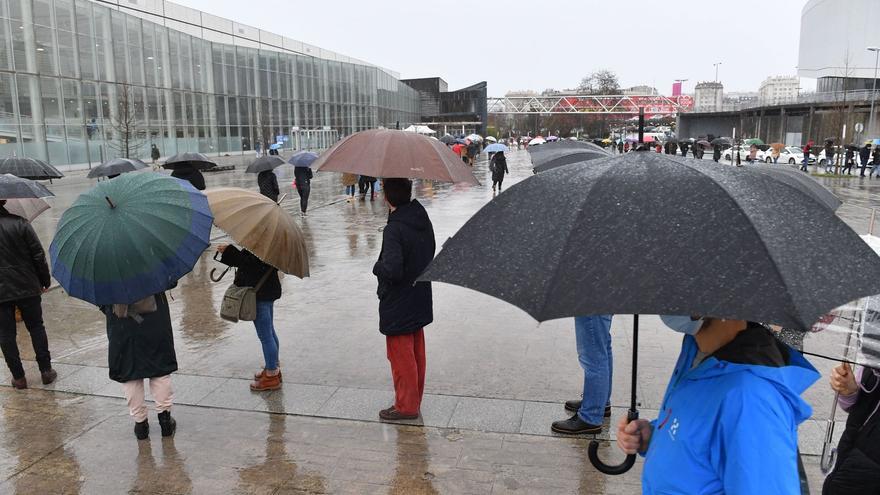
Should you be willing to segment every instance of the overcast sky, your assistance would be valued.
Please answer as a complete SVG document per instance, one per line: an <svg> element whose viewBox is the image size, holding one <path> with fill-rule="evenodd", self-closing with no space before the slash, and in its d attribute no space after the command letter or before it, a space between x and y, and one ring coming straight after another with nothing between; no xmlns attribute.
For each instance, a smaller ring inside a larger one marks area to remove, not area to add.
<svg viewBox="0 0 880 495"><path fill-rule="evenodd" d="M686 79L685 92L691 92L696 82L715 79L714 62L722 62L719 74L726 91L755 91L766 76L796 74L801 9L807 0L565 0L553 2L518 0L463 2L445 2L414 0L329 0L319 1L285 0L174 0L181 4L390 68L406 78L441 76L455 89L486 79L490 96L501 96L508 90L574 88L585 74L605 67L616 72L623 87L646 83L668 95L674 79ZM802 87L812 89L814 80L803 80Z"/></svg>

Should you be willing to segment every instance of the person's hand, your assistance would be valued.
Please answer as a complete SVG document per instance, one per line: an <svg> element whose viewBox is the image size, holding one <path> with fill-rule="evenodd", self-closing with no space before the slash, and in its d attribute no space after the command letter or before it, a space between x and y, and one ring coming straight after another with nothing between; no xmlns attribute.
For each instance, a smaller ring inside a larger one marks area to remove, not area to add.
<svg viewBox="0 0 880 495"><path fill-rule="evenodd" d="M222 255L229 245L227 244L222 244L217 246L217 252L221 253Z"/></svg>
<svg viewBox="0 0 880 495"><path fill-rule="evenodd" d="M618 425L617 436L617 443L619 448L628 455L635 454L646 451L652 434L652 428L649 421L642 419L628 421L627 417L622 417Z"/></svg>
<svg viewBox="0 0 880 495"><path fill-rule="evenodd" d="M845 396L849 396L858 392L859 388L852 370L848 363L843 363L832 369L830 381L831 387L833 390Z"/></svg>
<svg viewBox="0 0 880 495"><path fill-rule="evenodd" d="M41 289L41 293L47 293L49 289L49 287L42 287Z"/></svg>

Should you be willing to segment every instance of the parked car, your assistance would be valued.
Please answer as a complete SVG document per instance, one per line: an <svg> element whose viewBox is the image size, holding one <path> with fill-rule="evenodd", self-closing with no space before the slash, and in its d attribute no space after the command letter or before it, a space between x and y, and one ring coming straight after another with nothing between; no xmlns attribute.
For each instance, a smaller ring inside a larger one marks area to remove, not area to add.
<svg viewBox="0 0 880 495"><path fill-rule="evenodd" d="M845 156L846 150L844 147L838 147L835 152L834 159L835 162L839 162L841 167L843 167L843 157L838 158L840 153ZM816 159L816 163L820 166L824 167L826 164L826 155L824 149L819 153ZM854 167L861 167L861 162L860 155L857 150L854 154ZM868 164L871 164L871 155L869 155Z"/></svg>
<svg viewBox="0 0 880 495"><path fill-rule="evenodd" d="M740 157L743 162L745 162L750 153L750 146L734 146L723 151L723 160L730 161L732 157L734 161L738 150L740 153ZM758 150L756 157L756 161L764 161L765 152Z"/></svg>
<svg viewBox="0 0 880 495"><path fill-rule="evenodd" d="M802 163L803 157L803 151L801 147L789 146L784 148L780 149L780 154L777 163L787 163L791 165ZM764 153L764 161L767 163L773 163L772 150L769 150ZM814 160L811 155L810 159L812 164Z"/></svg>

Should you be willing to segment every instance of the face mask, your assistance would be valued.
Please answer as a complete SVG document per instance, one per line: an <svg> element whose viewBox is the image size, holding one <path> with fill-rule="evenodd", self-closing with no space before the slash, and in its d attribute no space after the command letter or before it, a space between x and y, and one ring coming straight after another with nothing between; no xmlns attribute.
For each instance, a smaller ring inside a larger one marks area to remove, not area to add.
<svg viewBox="0 0 880 495"><path fill-rule="evenodd" d="M690 316L661 315L660 317L665 325L674 331L688 335L695 335L700 329L703 323L702 319L692 320Z"/></svg>

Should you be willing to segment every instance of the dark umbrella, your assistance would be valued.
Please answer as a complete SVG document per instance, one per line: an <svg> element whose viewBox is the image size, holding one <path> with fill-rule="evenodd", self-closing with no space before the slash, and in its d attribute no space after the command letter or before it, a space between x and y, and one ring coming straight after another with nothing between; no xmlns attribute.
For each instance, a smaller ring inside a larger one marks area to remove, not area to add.
<svg viewBox="0 0 880 495"><path fill-rule="evenodd" d="M288 161L288 163L294 165L294 167L310 167L318 157L318 154L308 151L299 151L293 155Z"/></svg>
<svg viewBox="0 0 880 495"><path fill-rule="evenodd" d="M713 139L710 144L713 146L731 146L731 142L730 138L724 137L720 137Z"/></svg>
<svg viewBox="0 0 880 495"><path fill-rule="evenodd" d="M455 138L454 141L455 144L467 144L467 140L463 138Z"/></svg>
<svg viewBox="0 0 880 495"><path fill-rule="evenodd" d="M449 144L453 144L456 142L456 138L448 134L447 134L438 139L443 143L449 145Z"/></svg>
<svg viewBox="0 0 880 495"><path fill-rule="evenodd" d="M380 129L357 132L345 138L323 153L311 166L316 170L358 174L372 177L425 179L445 182L479 184L472 172L453 151L439 141L416 133L396 130Z"/></svg>
<svg viewBox="0 0 880 495"><path fill-rule="evenodd" d="M285 161L279 157L274 155L266 155L256 159L249 165L245 171L247 173L260 173L260 172L272 170L280 166L285 164Z"/></svg>
<svg viewBox="0 0 880 495"><path fill-rule="evenodd" d="M148 165L138 159L115 158L94 168L88 173L87 177L92 178L121 175L120 174L148 168Z"/></svg>
<svg viewBox="0 0 880 495"><path fill-rule="evenodd" d="M700 162L655 153L639 152L592 161L589 166L567 166L536 175L516 184L478 211L446 244L421 279L456 284L497 297L518 306L539 321L590 314L663 314L698 315L772 323L805 330L832 308L865 295L880 293L880 258L833 212L798 189L782 187L760 172L720 166L703 166ZM597 458L598 442L590 445L590 462L605 474L619 474L629 469L636 459L630 455L622 466L608 467ZM637 417L636 388L633 382L629 418ZM637 319L634 326L633 381L637 364ZM554 222L523 222L523 218L554 218ZM833 245L836 250L816 250L816 246Z"/></svg>
<svg viewBox="0 0 880 495"><path fill-rule="evenodd" d="M62 178L64 175L53 166L39 159L24 157L11 156L0 160L0 174L10 174L19 177L34 180L48 180Z"/></svg>
<svg viewBox="0 0 880 495"><path fill-rule="evenodd" d="M713 146L709 141L705 140L697 140L699 141L695 142L705 149L707 149Z"/></svg>
<svg viewBox="0 0 880 495"><path fill-rule="evenodd" d="M166 160L163 167L167 169L187 168L192 169L207 169L215 167L217 165L209 159L204 154L193 152L187 152L174 155Z"/></svg>
<svg viewBox="0 0 880 495"><path fill-rule="evenodd" d="M799 190L808 195L831 210L835 211L841 206L842 201L829 190L815 180L799 171L791 168L763 164L759 164L748 169L764 174L785 185ZM744 167L738 170L746 170Z"/></svg>
<svg viewBox="0 0 880 495"><path fill-rule="evenodd" d="M533 169L534 173L541 173L558 167L575 163L610 157L610 154L604 151L598 152L593 150L575 149L571 149L566 153L555 153L552 155L544 155L541 160L537 161L533 159Z"/></svg>
<svg viewBox="0 0 880 495"><path fill-rule="evenodd" d="M561 150L587 150L607 154L606 150L600 146L590 142L566 140L561 140L554 142L549 142L542 146L535 146L528 148L529 153L534 163L536 156L558 152Z"/></svg>
<svg viewBox="0 0 880 495"><path fill-rule="evenodd" d="M32 199L50 197L55 195L41 184L33 180L18 177L11 174L2 174L0 177L0 199L6 200L11 199Z"/></svg>

